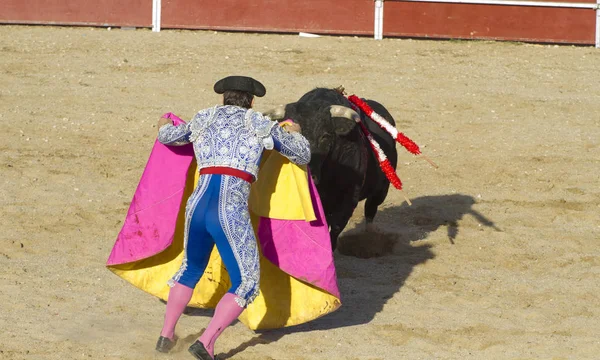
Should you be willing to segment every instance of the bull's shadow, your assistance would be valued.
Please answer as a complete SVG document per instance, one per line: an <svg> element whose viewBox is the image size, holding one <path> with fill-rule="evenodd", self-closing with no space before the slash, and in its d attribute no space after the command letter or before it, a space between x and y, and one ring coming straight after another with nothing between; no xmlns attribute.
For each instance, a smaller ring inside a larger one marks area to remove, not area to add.
<svg viewBox="0 0 600 360"><path fill-rule="evenodd" d="M474 217L481 226L489 227L497 231L501 231L492 221L474 209L476 201L472 196L460 194L429 196L420 197L412 200L412 207L405 203L399 206L389 207L379 211L375 221L379 229L385 232L399 233L405 240L410 242L425 239L431 233L443 227L446 228L448 241L453 244L459 233L459 222L465 215ZM364 222L355 227L359 229L364 226Z"/></svg>
<svg viewBox="0 0 600 360"><path fill-rule="evenodd" d="M375 223L379 229L389 233L385 236L364 233L364 223L360 223L346 232L340 239L340 246L335 255L336 268L342 303L341 308L328 315L305 324L281 329L258 331L259 335L224 354L219 355L223 360L255 345L275 342L287 334L317 330L326 330L369 323L383 308L387 301L399 291L415 266L434 259L434 255L429 244L420 244L416 241L425 239L431 233L446 227L448 237L451 242L460 241L459 221L466 215L471 215L483 226L499 230L492 221L472 208L476 200L469 195L455 194L451 195L429 196L412 199L412 207L406 204L385 208L378 212ZM346 253L354 252L359 256L366 257L363 251L368 248L369 241L374 239L379 242L378 250L382 256L365 259L341 254L339 249ZM348 245L348 241L360 240L361 244ZM381 242L391 242L390 246L381 246ZM354 210L362 212L362 206Z"/></svg>

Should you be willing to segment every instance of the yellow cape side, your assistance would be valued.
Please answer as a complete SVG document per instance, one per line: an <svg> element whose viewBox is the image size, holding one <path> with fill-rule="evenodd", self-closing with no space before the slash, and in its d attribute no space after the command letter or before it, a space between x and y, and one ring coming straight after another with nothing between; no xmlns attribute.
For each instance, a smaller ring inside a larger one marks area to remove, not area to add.
<svg viewBox="0 0 600 360"><path fill-rule="evenodd" d="M334 311L341 305L337 297L310 284L301 281L289 275L270 262L261 253L260 264L261 268L260 293L253 303L249 305L238 319L252 330L284 327L305 323ZM278 219L311 221L316 219L310 196L306 167L297 166L276 152L265 152L262 162L259 179L253 184L250 197L250 207L253 226L256 232L259 216ZM185 203L192 192L198 180L195 161L188 171L188 179L179 215L172 245L164 251L152 257L131 263L109 267L115 274L139 288L166 301L168 297L169 289L167 282L178 270L183 258L183 243ZM230 287L230 281L227 272L215 247L211 254L207 268L194 292L190 306L204 308L213 308Z"/></svg>
<svg viewBox="0 0 600 360"><path fill-rule="evenodd" d="M252 187L249 203L249 207L254 215L285 220L299 220L312 221L316 219L310 195L306 166L299 166L292 163L288 159L273 151L265 151L260 168L259 177Z"/></svg>

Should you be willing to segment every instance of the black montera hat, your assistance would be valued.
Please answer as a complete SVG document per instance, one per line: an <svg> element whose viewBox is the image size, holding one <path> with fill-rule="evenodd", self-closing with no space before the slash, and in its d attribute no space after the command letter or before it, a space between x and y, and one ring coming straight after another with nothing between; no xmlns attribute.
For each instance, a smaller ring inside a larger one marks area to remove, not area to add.
<svg viewBox="0 0 600 360"><path fill-rule="evenodd" d="M219 94L221 94L228 90L235 90L247 92L251 94L256 96L261 97L265 95L266 91L265 87L258 81L250 77L242 76L230 76L220 80L215 83L214 87L214 91Z"/></svg>

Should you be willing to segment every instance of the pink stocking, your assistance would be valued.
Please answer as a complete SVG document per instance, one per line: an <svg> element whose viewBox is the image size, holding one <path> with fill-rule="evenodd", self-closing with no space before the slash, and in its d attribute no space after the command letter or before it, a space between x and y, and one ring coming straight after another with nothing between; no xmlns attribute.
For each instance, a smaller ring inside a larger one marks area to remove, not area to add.
<svg viewBox="0 0 600 360"><path fill-rule="evenodd" d="M192 297L193 289L176 282L175 285L170 290L166 307L166 311L163 328L160 335L168 338L172 340L174 339L174 332L176 324Z"/></svg>
<svg viewBox="0 0 600 360"><path fill-rule="evenodd" d="M237 295L230 293L226 293L219 302L216 307L214 315L207 328L198 340L204 345L208 353L214 358L214 344L221 333L243 312L244 308L239 306L236 301Z"/></svg>

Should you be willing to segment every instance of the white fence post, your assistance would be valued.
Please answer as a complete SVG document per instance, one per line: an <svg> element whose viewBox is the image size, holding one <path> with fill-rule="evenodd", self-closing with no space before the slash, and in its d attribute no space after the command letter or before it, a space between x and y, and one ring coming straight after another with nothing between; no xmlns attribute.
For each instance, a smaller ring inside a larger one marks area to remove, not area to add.
<svg viewBox="0 0 600 360"><path fill-rule="evenodd" d="M377 40L381 40L383 37L383 8L384 4L383 0L375 0L375 8L374 31L374 38Z"/></svg>
<svg viewBox="0 0 600 360"><path fill-rule="evenodd" d="M160 32L161 28L161 0L153 0L152 11L152 31L155 32Z"/></svg>
<svg viewBox="0 0 600 360"><path fill-rule="evenodd" d="M600 0L596 0L596 44L596 48L600 48Z"/></svg>

